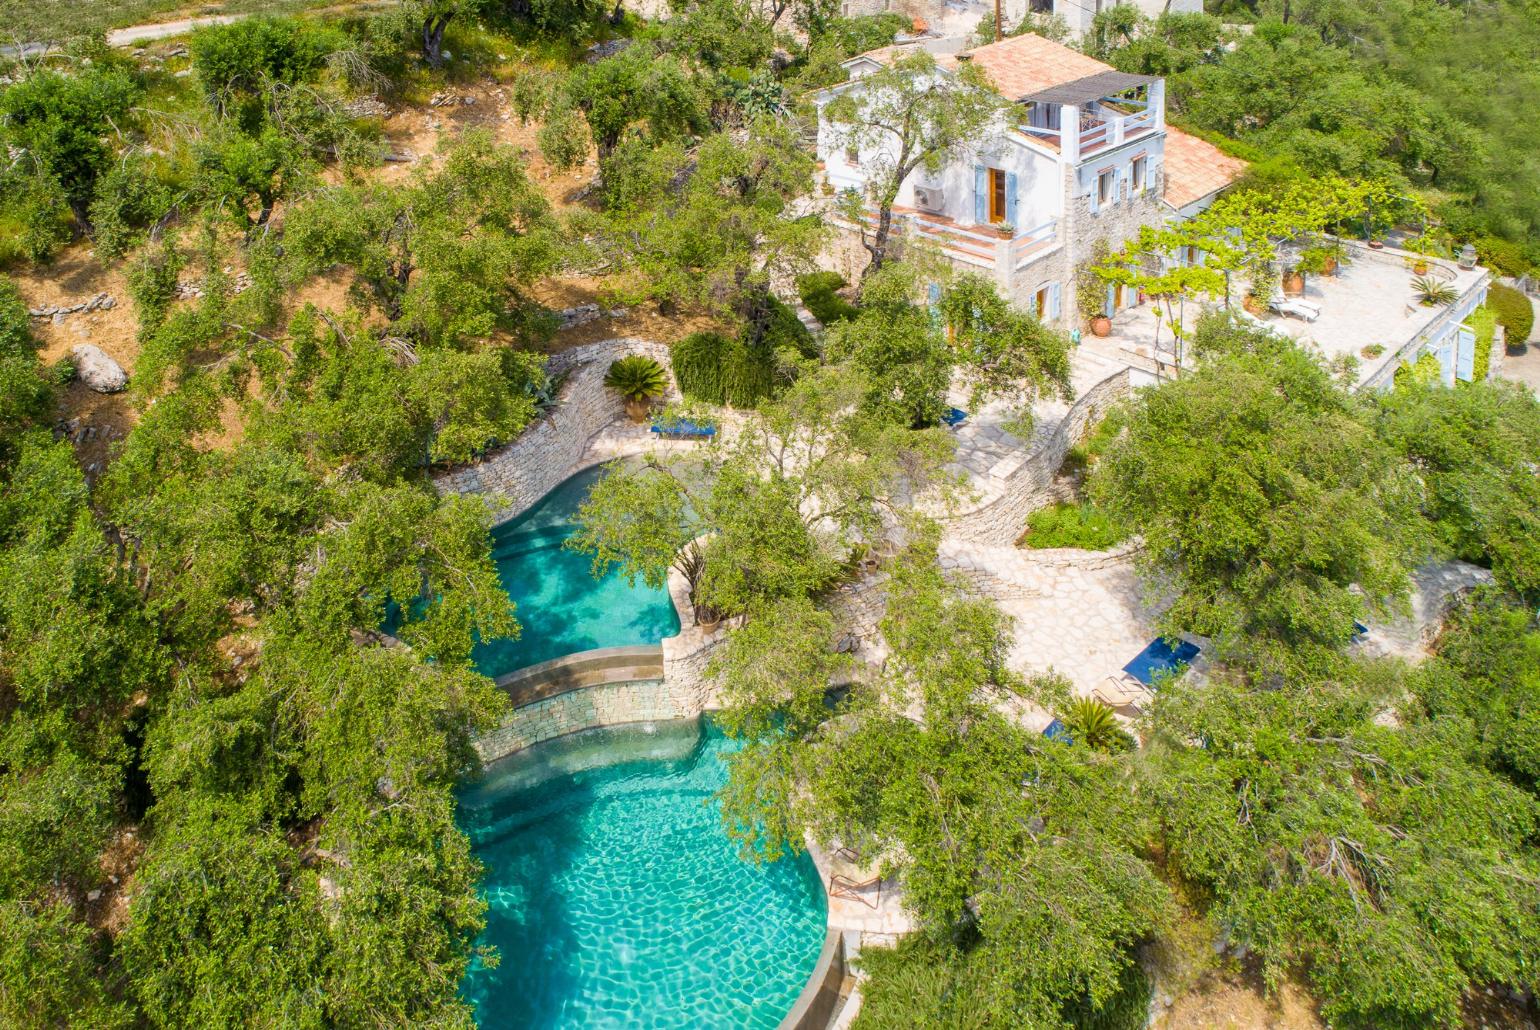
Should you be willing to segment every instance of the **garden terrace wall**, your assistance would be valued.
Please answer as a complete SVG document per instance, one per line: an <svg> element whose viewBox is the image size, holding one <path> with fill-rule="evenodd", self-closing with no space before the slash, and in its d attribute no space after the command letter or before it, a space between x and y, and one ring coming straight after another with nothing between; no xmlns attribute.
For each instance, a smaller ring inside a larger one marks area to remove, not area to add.
<svg viewBox="0 0 1540 1030"><path fill-rule="evenodd" d="M948 535L973 542L998 545L1012 545L1026 526L1027 515L1055 500L1055 479L1067 453L1106 412L1110 407L1130 392L1130 371L1122 369L1093 386L1077 400L1052 431L1038 436L1033 442L1033 449L1010 478L1001 494L988 504L945 520Z"/></svg>
<svg viewBox="0 0 1540 1030"><path fill-rule="evenodd" d="M520 514L582 467L615 455L589 456L589 446L606 427L624 416L622 401L602 383L612 361L627 354L645 354L669 368L669 347L663 343L635 338L618 338L577 347L550 357L547 368L552 377L566 376L553 405L511 443L493 451L476 462L437 475L433 480L441 492L487 496L503 520ZM649 441L641 435L638 449L644 449ZM671 383L668 401L677 399Z"/></svg>

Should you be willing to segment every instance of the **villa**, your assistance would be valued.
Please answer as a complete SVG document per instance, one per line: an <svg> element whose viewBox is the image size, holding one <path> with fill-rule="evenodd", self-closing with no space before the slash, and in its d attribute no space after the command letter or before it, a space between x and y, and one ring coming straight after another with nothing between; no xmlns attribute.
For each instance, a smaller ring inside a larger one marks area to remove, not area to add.
<svg viewBox="0 0 1540 1030"><path fill-rule="evenodd" d="M1067 330L1079 332L1084 310L1098 310L1112 318L1112 337L1081 341L1109 363L1160 376L1176 364L1172 333L1143 295L1120 286L1087 282L1083 269L1138 236L1139 230L1192 218L1206 209L1245 172L1246 162L1166 123L1163 78L1125 73L1050 39L1029 33L968 50L935 53L936 76L954 76L965 63L978 67L995 90L1012 102L1011 115L998 121L980 140L933 172L920 169L902 183L894 204L894 238L930 243L957 269L985 275L1014 303ZM1342 241L1345 259L1334 276L1310 276L1303 296L1276 305L1260 321L1334 359L1350 355L1359 360L1358 388L1386 389L1396 369L1426 353L1436 356L1447 384L1474 376L1477 335L1467 319L1484 302L1491 273L1468 260L1459 262ZM845 61L849 79L820 93L817 155L828 190L866 195L870 172L889 156L850 145L849 133L826 117L828 104L842 94L862 89L865 77L918 47L938 45L924 40L881 48ZM1426 307L1413 295L1413 270L1426 263L1425 273L1453 290L1453 302ZM840 269L851 279L865 261L865 252L851 245ZM852 243L862 227L831 216ZM1244 284L1232 283L1230 305L1239 309ZM1205 305L1192 302L1180 318L1189 324ZM1175 262L1202 261L1201 252L1171 256ZM875 224L876 211L866 209L867 227ZM1080 290L1099 291L1082 303ZM1278 256L1288 265L1288 246Z"/></svg>

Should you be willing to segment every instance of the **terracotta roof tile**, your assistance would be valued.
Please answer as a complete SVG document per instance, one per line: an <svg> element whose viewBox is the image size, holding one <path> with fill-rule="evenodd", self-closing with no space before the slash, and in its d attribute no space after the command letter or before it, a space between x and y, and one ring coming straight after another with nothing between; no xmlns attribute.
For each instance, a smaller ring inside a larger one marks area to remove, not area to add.
<svg viewBox="0 0 1540 1030"><path fill-rule="evenodd" d="M1165 170L1164 200L1167 204L1178 209L1219 191L1236 181L1247 169L1247 162L1224 153L1210 143L1168 125L1164 152Z"/></svg>
<svg viewBox="0 0 1540 1030"><path fill-rule="evenodd" d="M1113 70L1110 66L1044 37L1028 33L1012 37L958 54L957 59L980 67L997 90L1008 99L1016 100L1044 89Z"/></svg>

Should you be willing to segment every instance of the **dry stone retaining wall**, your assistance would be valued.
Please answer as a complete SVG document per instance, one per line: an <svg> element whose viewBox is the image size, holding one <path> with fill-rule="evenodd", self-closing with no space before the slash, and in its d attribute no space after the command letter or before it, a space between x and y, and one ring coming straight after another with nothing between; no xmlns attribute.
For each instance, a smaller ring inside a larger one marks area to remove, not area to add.
<svg viewBox="0 0 1540 1030"><path fill-rule="evenodd" d="M1002 494L988 504L945 521L947 536L978 543L1003 545L1013 544L1025 526L1028 514L1054 500L1055 478L1067 452L1114 403L1128 394L1130 386L1128 369L1123 369L1096 384L1079 398L1051 432L1039 436L1034 440L1033 449L1010 478Z"/></svg>

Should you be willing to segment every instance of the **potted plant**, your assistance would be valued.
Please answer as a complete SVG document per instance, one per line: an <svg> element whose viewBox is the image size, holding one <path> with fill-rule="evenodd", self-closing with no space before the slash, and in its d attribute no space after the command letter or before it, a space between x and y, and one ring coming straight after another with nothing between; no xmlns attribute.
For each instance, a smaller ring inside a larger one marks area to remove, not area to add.
<svg viewBox="0 0 1540 1030"><path fill-rule="evenodd" d="M1261 260L1252 266L1248 286L1248 291L1243 300L1243 308L1253 315L1260 317L1266 312L1273 297L1276 284L1272 264Z"/></svg>
<svg viewBox="0 0 1540 1030"><path fill-rule="evenodd" d="M1111 321L1105 310L1106 302L1107 282L1097 272L1097 266L1109 256L1110 250L1105 241L1098 241L1093 252L1093 258L1084 262L1077 268L1075 277L1076 301L1080 316L1093 335L1103 337L1110 335Z"/></svg>
<svg viewBox="0 0 1540 1030"><path fill-rule="evenodd" d="M1370 360L1378 358L1384 353L1385 349L1384 345L1377 343L1372 343L1365 346L1361 349L1361 356Z"/></svg>
<svg viewBox="0 0 1540 1030"><path fill-rule="evenodd" d="M994 225L1000 237L1007 240L1013 239L1015 234L1015 227L1012 223L1006 222L999 222Z"/></svg>
<svg viewBox="0 0 1540 1030"><path fill-rule="evenodd" d="M1283 293L1287 296L1302 296L1305 289L1305 277L1303 272L1297 265L1284 274L1282 283Z"/></svg>
<svg viewBox="0 0 1540 1030"><path fill-rule="evenodd" d="M1306 248L1302 251L1294 269L1300 274L1325 276L1334 274L1338 265L1340 245L1324 245Z"/></svg>
<svg viewBox="0 0 1540 1030"><path fill-rule="evenodd" d="M1412 281L1413 290L1422 306L1445 306L1454 302L1459 297L1452 285L1428 276L1419 276Z"/></svg>
<svg viewBox="0 0 1540 1030"><path fill-rule="evenodd" d="M647 416L652 400L663 395L666 389L667 381L666 373L659 362L645 355L633 354L623 356L612 363L605 376L604 385L614 390L621 396L628 416L635 422L642 422Z"/></svg>
<svg viewBox="0 0 1540 1030"><path fill-rule="evenodd" d="M1094 336L1101 338L1110 336L1112 325L1110 317L1103 312L1099 312L1090 319L1090 329Z"/></svg>

